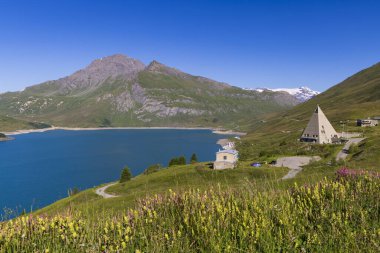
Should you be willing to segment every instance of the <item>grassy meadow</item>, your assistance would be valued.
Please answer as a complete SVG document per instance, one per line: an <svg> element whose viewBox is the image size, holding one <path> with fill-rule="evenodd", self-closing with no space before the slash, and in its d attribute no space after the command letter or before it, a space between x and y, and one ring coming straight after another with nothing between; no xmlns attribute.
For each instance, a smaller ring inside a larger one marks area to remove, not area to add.
<svg viewBox="0 0 380 253"><path fill-rule="evenodd" d="M0 223L0 252L378 252L380 237L380 201L378 193L380 189L380 181L379 174L364 172L357 173L349 170L342 170L332 179L325 179L316 184L294 185L286 191L270 188L265 192L254 187L238 188L226 188L221 185L204 190L196 189L174 191L170 189L161 194L156 194L138 200L134 207L115 215L109 212L94 213L92 219L80 212L72 210L53 216L23 216L5 223Z"/></svg>

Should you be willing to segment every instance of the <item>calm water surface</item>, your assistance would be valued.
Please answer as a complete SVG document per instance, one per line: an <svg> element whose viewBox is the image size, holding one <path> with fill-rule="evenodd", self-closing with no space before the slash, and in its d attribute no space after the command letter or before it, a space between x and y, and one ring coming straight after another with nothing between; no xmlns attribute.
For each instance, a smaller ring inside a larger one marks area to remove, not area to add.
<svg viewBox="0 0 380 253"><path fill-rule="evenodd" d="M210 161L214 159L215 153L218 149L217 140L226 136L213 134L210 130L180 130L166 129L160 130L143 129L139 130L108 130L86 131L71 131L59 130L40 133L34 133L15 136L16 140L0 143L0 215L5 207L20 211L24 209L28 211L40 208L68 195L68 189L75 187L84 189L108 182L117 180L123 167L128 164L134 176L140 174L149 165L159 163L166 166L169 160L174 156L184 155L189 159L192 153L196 153L200 161Z"/></svg>

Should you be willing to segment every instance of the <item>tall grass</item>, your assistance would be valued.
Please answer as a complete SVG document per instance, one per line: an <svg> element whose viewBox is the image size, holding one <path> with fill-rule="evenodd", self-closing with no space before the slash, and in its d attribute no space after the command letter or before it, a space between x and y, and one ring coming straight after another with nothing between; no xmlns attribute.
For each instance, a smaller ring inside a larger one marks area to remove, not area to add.
<svg viewBox="0 0 380 253"><path fill-rule="evenodd" d="M293 186L290 190L269 193L261 193L254 190L234 190L214 188L205 191L191 190L180 192L169 191L166 195L157 195L139 200L135 208L117 217L99 213L96 223L79 213L69 213L65 215L52 217L39 217L25 216L0 224L0 252L123 252L295 252L380 252L380 177L376 174L362 173L339 172L336 180L324 180L314 185Z"/></svg>

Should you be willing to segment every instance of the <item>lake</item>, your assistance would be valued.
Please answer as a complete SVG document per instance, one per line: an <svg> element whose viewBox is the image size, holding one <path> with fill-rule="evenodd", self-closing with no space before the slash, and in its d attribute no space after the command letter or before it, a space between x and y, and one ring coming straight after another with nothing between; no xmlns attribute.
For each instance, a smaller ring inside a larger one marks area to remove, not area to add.
<svg viewBox="0 0 380 253"><path fill-rule="evenodd" d="M149 165L159 163L166 166L171 157L185 155L188 161L192 153L196 153L199 161L212 161L215 157L215 152L220 148L216 143L218 139L225 138L227 136L214 134L209 130L149 129L116 129L114 130L74 131L58 130L36 133L23 134L15 136L15 140L0 143L0 214L4 214L4 207L20 212L24 209L28 211L35 210L50 204L57 200L68 196L68 190L75 187L86 189L100 184L117 180L124 166L128 166L134 176L143 172Z"/></svg>

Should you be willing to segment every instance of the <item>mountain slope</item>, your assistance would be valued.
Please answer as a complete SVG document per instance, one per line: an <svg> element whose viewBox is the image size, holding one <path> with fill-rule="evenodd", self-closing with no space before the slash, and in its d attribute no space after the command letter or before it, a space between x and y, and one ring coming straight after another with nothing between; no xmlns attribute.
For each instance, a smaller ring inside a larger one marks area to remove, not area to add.
<svg viewBox="0 0 380 253"><path fill-rule="evenodd" d="M122 55L115 55L94 61L87 67L70 76L30 87L21 92L0 94L0 113L28 119L31 118L48 122L54 125L91 127L100 126L200 126L237 128L239 124L267 113L282 111L295 105L299 102L288 94L269 92L260 93L253 91L248 91L209 79L188 74L155 61L146 66L139 61Z"/></svg>
<svg viewBox="0 0 380 253"><path fill-rule="evenodd" d="M346 122L343 129L354 131L372 131L369 129L363 129L355 127L356 119L361 118L365 118L380 115L380 64L377 64L352 76L335 86L307 101L285 112L269 117L263 121L251 121L251 129L255 129L245 138L245 143L241 146L242 156L248 159L258 157L260 152L275 156L281 154L288 155L301 154L305 151L303 145L297 142L300 136L318 103L330 121L338 132L342 132L343 128L341 121ZM368 136L374 136L371 132ZM249 143L255 143L251 146Z"/></svg>
<svg viewBox="0 0 380 253"><path fill-rule="evenodd" d="M0 115L0 133L3 132L12 131L18 129L39 129L49 127L47 124L38 122L30 122L13 118L6 116Z"/></svg>

